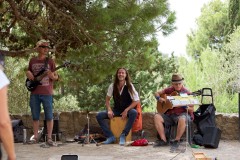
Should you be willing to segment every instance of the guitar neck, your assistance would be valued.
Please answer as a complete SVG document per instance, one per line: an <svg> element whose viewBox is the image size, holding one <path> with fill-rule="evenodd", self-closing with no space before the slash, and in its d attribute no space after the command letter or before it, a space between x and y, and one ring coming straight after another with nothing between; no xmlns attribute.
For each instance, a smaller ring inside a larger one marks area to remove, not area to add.
<svg viewBox="0 0 240 160"><path fill-rule="evenodd" d="M40 75L35 77L36 82L37 81L41 81L47 74L47 72L44 72ZM60 70L59 69L64 67L64 65L63 65L56 67L54 71Z"/></svg>

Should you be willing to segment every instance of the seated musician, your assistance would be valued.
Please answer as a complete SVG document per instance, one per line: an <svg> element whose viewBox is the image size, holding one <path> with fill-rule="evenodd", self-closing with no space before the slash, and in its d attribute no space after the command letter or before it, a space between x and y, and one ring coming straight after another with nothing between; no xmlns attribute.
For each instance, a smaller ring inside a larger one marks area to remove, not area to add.
<svg viewBox="0 0 240 160"><path fill-rule="evenodd" d="M155 141L154 147L168 145L167 139L166 138L164 125L166 126L170 126L175 124L179 125L177 127L177 131L175 139L170 141L170 144L176 147L178 147L180 142L180 139L185 131L186 127L186 117L189 121L193 117L193 113L194 109L192 104L188 106L175 107L174 108L168 109L163 113L159 113L155 114L154 119L155 126L160 137L160 140ZM190 91L186 88L184 87L183 82L184 78L179 74L173 74L172 77L172 85L162 90L155 93L155 97L159 104L166 104L166 99L161 97L163 97L163 95L171 95L172 93L176 93L180 94L181 93L185 93L190 94ZM186 112L187 108L188 107L188 112ZM175 96L177 95L172 95Z"/></svg>
<svg viewBox="0 0 240 160"><path fill-rule="evenodd" d="M107 138L106 141L102 142L102 144L109 144L113 143L117 140L116 139L106 123L105 123L104 119L111 119L115 116L121 116L123 120L124 119L128 117L128 120L125 127L122 132L120 136L120 139L119 144L124 146L125 142L125 138L128 134L132 127L135 120L137 116L137 111L134 109L139 102L139 98L138 94L133 85L131 82L130 77L126 69L124 68L119 68L116 73L114 83L110 84L107 94L106 99L106 107L107 111L103 111L98 113L96 117L99 124L102 129L104 134ZM110 105L110 100L112 96L113 97L114 103L114 105L112 109Z"/></svg>

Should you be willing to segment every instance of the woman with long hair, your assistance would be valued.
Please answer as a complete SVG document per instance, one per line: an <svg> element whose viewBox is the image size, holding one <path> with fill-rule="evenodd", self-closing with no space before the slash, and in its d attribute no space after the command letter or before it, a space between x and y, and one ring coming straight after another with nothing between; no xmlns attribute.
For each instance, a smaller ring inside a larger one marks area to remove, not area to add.
<svg viewBox="0 0 240 160"><path fill-rule="evenodd" d="M115 142L116 140L112 132L107 125L104 120L107 119L111 119L115 116L121 116L122 118L123 119L128 118L126 125L121 134L119 144L124 146L125 142L125 138L128 134L132 127L137 115L137 111L134 109L139 102L139 98L138 94L131 81L128 71L124 68L119 68L116 72L115 76L114 83L110 84L107 94L105 102L107 111L99 112L96 117L98 122L104 133L107 138L102 144L110 144ZM113 97L114 103L112 108L110 105L110 99Z"/></svg>

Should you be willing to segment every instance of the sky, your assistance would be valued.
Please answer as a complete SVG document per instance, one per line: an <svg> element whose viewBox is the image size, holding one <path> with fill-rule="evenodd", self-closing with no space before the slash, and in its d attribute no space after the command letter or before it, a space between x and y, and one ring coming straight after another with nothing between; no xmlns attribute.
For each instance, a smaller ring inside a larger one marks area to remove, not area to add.
<svg viewBox="0 0 240 160"><path fill-rule="evenodd" d="M170 9L175 11L176 13L176 20L175 25L177 28L175 31L166 37L161 36L163 35L158 35L159 42L160 44L158 48L162 53L167 54L171 54L173 51L175 56L186 56L187 35L191 32L191 29L195 29L197 25L196 23L196 19L200 16L201 12L201 8L202 8L204 4L208 4L211 0L168 0L170 4Z"/></svg>

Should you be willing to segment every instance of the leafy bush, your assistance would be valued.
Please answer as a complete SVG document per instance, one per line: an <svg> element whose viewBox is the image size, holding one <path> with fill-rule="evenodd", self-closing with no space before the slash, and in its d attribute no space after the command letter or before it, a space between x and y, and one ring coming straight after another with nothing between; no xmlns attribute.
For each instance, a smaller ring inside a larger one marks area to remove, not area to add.
<svg viewBox="0 0 240 160"><path fill-rule="evenodd" d="M80 103L77 101L77 97L70 94L63 96L57 100L55 98L54 101L54 111L58 112L59 111L75 111L79 110L78 104Z"/></svg>

